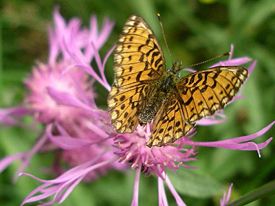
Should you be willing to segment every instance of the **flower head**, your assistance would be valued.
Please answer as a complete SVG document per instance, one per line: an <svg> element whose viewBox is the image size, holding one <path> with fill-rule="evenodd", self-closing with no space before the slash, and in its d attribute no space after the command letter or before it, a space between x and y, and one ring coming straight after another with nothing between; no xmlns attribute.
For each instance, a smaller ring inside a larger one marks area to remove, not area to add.
<svg viewBox="0 0 275 206"><path fill-rule="evenodd" d="M160 147L155 147L149 148L145 145L151 134L150 126L137 128L136 132L129 134L118 134L115 138L116 153L120 158L123 163L128 163L132 168L136 169L136 175L133 194L132 205L138 205L138 193L140 173L142 171L158 176L159 194L159 205L168 205L166 195L163 186L163 182L165 182L176 201L178 205L185 205L185 204L177 193L165 172L168 169L176 170L180 168L180 166L185 166L185 162L194 160L194 146L221 147L222 148L236 150L248 150L257 151L260 157L260 150L266 147L272 139L271 137L263 143L257 144L250 141L262 135L272 127L275 122L272 123L260 131L254 134L241 137L231 138L222 141L208 142L197 142L190 139L194 135L195 131L187 136L181 138L172 145L168 145ZM197 123L200 125L210 125L222 123L224 116L222 112L218 112L216 115L202 119ZM230 55L230 59L217 64L226 66L231 65L241 65L249 62L252 60L246 57L234 59ZM253 61L248 70L250 74L252 72L256 64ZM231 47L231 54L233 54L233 47ZM231 102L232 102L239 98L234 98ZM188 147L189 146L193 146L192 148Z"/></svg>
<svg viewBox="0 0 275 206"><path fill-rule="evenodd" d="M27 115L33 115L38 122L44 124L46 129L44 133L30 151L19 153L3 159L0 163L0 172L4 169L12 162L16 160L22 160L22 165L17 172L21 174L28 165L33 155L41 151L58 151L55 161L59 163L53 167L57 174L62 173L66 167L76 167L83 164L87 166L87 162L92 162L95 164L106 161L107 163L98 168L92 169L89 174L85 174L85 180L92 180L105 173L110 169L122 169L123 165L110 160L115 157L112 151L112 141L108 138L112 130L111 125L105 123L110 121L107 112L98 109L95 103L96 95L93 88L93 84L94 80L90 80L86 72L78 67L74 65L69 51L77 53L81 52L81 62L91 62L98 57L98 51L103 45L107 39L113 26L113 22L106 19L101 30L98 29L97 21L95 16L91 17L90 28L82 28L80 19L74 18L66 23L57 9L54 12L54 26L49 29L49 58L47 63L38 63L33 69L32 74L24 81L28 90L28 94L25 99L26 106L22 107L1 110L0 121L7 124L13 124L17 123L16 117Z"/></svg>
<svg viewBox="0 0 275 206"><path fill-rule="evenodd" d="M60 62L53 66L41 63L34 68L31 76L25 81L26 85L29 90L29 93L26 99L28 106L34 113L37 120L42 123L48 123L56 121L60 122L63 121L73 119L76 117L81 117L82 113L80 109L59 104L53 96L57 92L61 93L65 93L78 99L88 104L93 103L94 93L88 82L87 76L77 68L71 69L66 72L64 72L68 64L63 62Z"/></svg>
<svg viewBox="0 0 275 206"><path fill-rule="evenodd" d="M136 169L141 168L142 171L146 173L155 174L161 177L165 169L169 169L176 170L181 166L185 166L185 162L188 162L195 159L193 157L195 153L193 149L184 149L180 139L175 146L171 146L155 147L149 148L146 144L146 140L151 135L149 127L146 132L142 127L138 127L137 132L130 134L119 134L114 137L115 142L114 143L115 147L117 148L116 153L120 158L121 162L129 164L132 168Z"/></svg>
<svg viewBox="0 0 275 206"><path fill-rule="evenodd" d="M26 101L29 107L35 114L37 120L43 123L49 123L55 121L67 121L71 119L78 118L84 115L78 108L71 107L60 103L58 100L63 99L65 95L78 100L84 104L94 107L95 94L92 88L91 80L89 82L87 75L83 70L76 67L70 67L73 62L67 50L79 52L83 51L83 59L87 62L91 62L95 56L96 50L100 49L109 35L113 25L113 23L108 20L105 21L101 32L98 31L97 21L95 16L91 17L90 28L81 28L81 21L77 17L66 23L57 10L54 11L54 27L49 29L49 37L50 47L49 60L47 64L43 64L41 63L34 67L32 74L25 82L29 92ZM95 47L91 48L92 43Z"/></svg>

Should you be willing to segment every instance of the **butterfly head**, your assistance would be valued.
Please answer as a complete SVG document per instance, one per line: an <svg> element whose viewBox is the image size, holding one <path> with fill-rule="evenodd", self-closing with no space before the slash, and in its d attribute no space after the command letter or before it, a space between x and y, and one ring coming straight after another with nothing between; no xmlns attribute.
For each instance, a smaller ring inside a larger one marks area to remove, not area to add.
<svg viewBox="0 0 275 206"><path fill-rule="evenodd" d="M171 72L175 74L182 69L182 62L180 61L175 61L173 64L171 69L170 70Z"/></svg>

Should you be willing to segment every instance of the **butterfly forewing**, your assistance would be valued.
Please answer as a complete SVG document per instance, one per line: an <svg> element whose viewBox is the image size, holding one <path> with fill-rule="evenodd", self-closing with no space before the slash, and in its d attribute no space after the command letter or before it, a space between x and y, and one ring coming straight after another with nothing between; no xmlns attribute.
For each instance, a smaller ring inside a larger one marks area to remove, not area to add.
<svg viewBox="0 0 275 206"><path fill-rule="evenodd" d="M115 80L108 98L108 106L110 110L113 125L118 132L132 132L139 124L137 114L144 104L146 104L146 98L154 88L154 82L158 81L165 71L164 66L164 59L162 53L155 37L148 25L144 22L142 18L135 16L131 16L126 23L123 29L122 35L120 37L114 53L114 62Z"/></svg>
<svg viewBox="0 0 275 206"><path fill-rule="evenodd" d="M217 67L202 71L191 74L181 80L177 84L177 90L184 108L184 119L190 123L193 123L198 120L206 116L212 115L216 111L223 108L228 102L232 100L233 96L237 93L240 87L247 77L248 73L246 69L242 67L228 66L226 67Z"/></svg>

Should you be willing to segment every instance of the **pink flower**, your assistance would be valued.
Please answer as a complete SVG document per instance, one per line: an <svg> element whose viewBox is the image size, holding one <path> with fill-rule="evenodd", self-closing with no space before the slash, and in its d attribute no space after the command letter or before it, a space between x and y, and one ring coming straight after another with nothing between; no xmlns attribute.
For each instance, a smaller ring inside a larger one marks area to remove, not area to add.
<svg viewBox="0 0 275 206"><path fill-rule="evenodd" d="M115 157L112 151L112 141L108 138L112 130L111 125L106 124L109 120L107 112L98 109L95 103L96 94L93 90L93 80L89 80L86 72L74 66L67 49L79 52L83 55L82 61L90 62L98 58L98 51L106 41L113 27L113 23L107 19L104 22L101 30L98 29L97 21L95 16L91 17L90 28L82 28L80 20L75 18L66 23L57 9L54 12L54 27L49 29L49 35L50 49L48 63L38 63L33 69L32 73L25 82L29 93L26 97L25 106L16 108L4 109L0 110L0 122L12 125L16 123L20 123L16 118L26 115L32 115L40 123L45 124L45 132L30 151L20 153L4 158L0 162L0 172L15 160L19 160L23 163L17 172L21 174L28 165L33 155L41 151L48 152L55 150L59 150L59 154L55 160L64 162L70 167L77 167L83 164L89 167L87 163L92 161L96 164L99 162L109 162L97 170L97 167L88 174L85 175L85 180L92 180L105 173L110 169L121 169L125 167L121 164L110 160ZM62 173L64 169L60 164L56 164L53 169L58 174Z"/></svg>
<svg viewBox="0 0 275 206"><path fill-rule="evenodd" d="M196 154L193 149L184 149L182 139L177 141L177 145L173 146L154 147L150 148L146 146L146 139L148 139L151 133L149 126L145 132L142 127L138 127L137 132L130 134L119 134L114 137L114 145L116 148L115 152L119 157L120 162L126 163L130 165L134 169L141 169L142 172L150 174L155 174L160 177L162 177L162 175L165 171L165 169L177 170L181 166L185 166L185 162L196 160L192 157Z"/></svg>
<svg viewBox="0 0 275 206"><path fill-rule="evenodd" d="M160 205L166 205L166 196L165 191L163 188L163 182L165 182L176 201L178 205L185 205L185 204L176 191L165 172L168 169L176 170L183 166L187 168L186 163L187 162L195 160L194 156L195 154L194 149L184 149L187 145L196 146L202 146L222 148L236 150L247 150L258 151L260 157L259 151L267 146L273 138L270 138L264 142L258 144L250 141L261 136L269 130L274 125L275 121L259 131L253 134L241 137L231 138L226 140L211 142L196 142L189 139L191 137L184 137L178 140L175 145L171 146L156 147L148 148L146 145L146 137L150 136L150 131L144 134L143 128L138 128L137 132L133 134L120 134L115 137L115 145L117 149L116 154L120 157L120 161L124 163L128 163L132 168L136 169L136 175L133 192L134 190L132 205L138 205L138 200L139 180L141 171L146 173L150 173L158 176L159 192L159 201Z"/></svg>
<svg viewBox="0 0 275 206"><path fill-rule="evenodd" d="M55 100L54 95L56 93L65 93L78 99L88 104L93 103L94 93L88 83L87 76L77 68L64 72L68 65L67 63L60 62L53 66L46 64L41 63L34 68L31 76L25 81L28 89L29 93L26 99L27 106L34 114L38 122L45 123L45 124L50 123L56 121L60 122L72 119L77 116L81 116L83 112L77 108L69 107L65 105L61 105Z"/></svg>
<svg viewBox="0 0 275 206"><path fill-rule="evenodd" d="M25 81L29 92L29 94L26 99L28 106L35 114L38 121L44 123L49 123L55 121L62 121L72 119L75 117L80 117L84 114L77 108L61 104L57 100L63 99L65 95L85 104L92 107L95 107L94 98L95 100L95 94L85 72L77 67L71 67L72 63L71 57L68 54L67 49L79 52L82 51L83 57L83 61L90 62L92 61L97 53L96 51L99 50L107 39L114 24L107 19L104 23L102 30L99 32L95 15L92 17L90 23L90 28L81 28L81 21L75 18L66 23L57 10L54 11L54 29L49 28L49 37L50 47L49 60L47 64L43 64L41 63L34 67L32 75ZM90 45L94 46L92 49Z"/></svg>
<svg viewBox="0 0 275 206"><path fill-rule="evenodd" d="M136 170L136 175L134 187L132 205L138 205L138 196L139 180L141 171L146 173L150 173L154 175L158 176L159 186L159 205L167 205L167 202L165 192L163 188L163 182L165 182L176 201L178 205L186 205L184 203L174 188L165 172L166 169L176 170L183 166L187 167L186 162L194 160L194 147L190 148L185 146L199 146L216 147L235 150L248 150L257 151L260 156L259 151L268 145L273 138L270 138L264 142L258 144L250 141L268 132L267 131L272 127L275 122L273 122L260 131L254 134L246 136L234 138L230 138L226 140L211 142L196 142L191 140L192 135L179 139L174 145L168 146L147 148L146 143L151 134L150 127L143 128L138 126L136 132L129 134L119 134L114 137L115 142L114 145L116 149L115 152L119 157L120 162L127 163L132 168ZM110 85L102 78L95 73L93 68L87 64L81 64L81 57L77 58L77 55L71 53L75 60L77 65L84 69L87 72L95 79L101 78L99 82L107 89L110 90ZM246 57L232 59L233 51L233 47L232 45L229 60L219 62L218 65L242 65L252 61L250 58ZM221 112L211 117L205 118L198 122L199 125L209 125L222 123L225 115ZM256 65L256 61L253 61L248 68L250 75ZM238 97L230 101L232 102L238 99ZM104 67L100 71L104 72Z"/></svg>

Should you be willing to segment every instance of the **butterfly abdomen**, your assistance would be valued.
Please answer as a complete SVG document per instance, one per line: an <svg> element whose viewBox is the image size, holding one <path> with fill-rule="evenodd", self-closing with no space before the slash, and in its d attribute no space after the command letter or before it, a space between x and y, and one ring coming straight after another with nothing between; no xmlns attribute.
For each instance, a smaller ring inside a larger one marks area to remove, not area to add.
<svg viewBox="0 0 275 206"><path fill-rule="evenodd" d="M143 107L143 109L142 107L138 116L139 122L142 126L143 125L149 122L151 122L151 120L153 120L156 114L159 109L165 98L165 95L161 92L159 92L159 89L156 89L154 93L150 96L147 97L147 101Z"/></svg>
<svg viewBox="0 0 275 206"><path fill-rule="evenodd" d="M175 85L174 80L172 75L171 75L163 78L156 86L157 87L151 95L147 97L147 100L140 112L138 116L140 124L142 125L148 123L146 122L151 122L151 120L153 120L160 108L163 103L167 100L171 90L175 87Z"/></svg>

